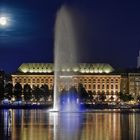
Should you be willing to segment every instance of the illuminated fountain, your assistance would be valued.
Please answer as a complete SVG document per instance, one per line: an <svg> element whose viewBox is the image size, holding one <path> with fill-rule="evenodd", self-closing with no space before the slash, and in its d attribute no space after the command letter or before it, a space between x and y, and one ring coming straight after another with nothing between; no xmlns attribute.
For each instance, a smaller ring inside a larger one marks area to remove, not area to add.
<svg viewBox="0 0 140 140"><path fill-rule="evenodd" d="M64 80L66 84L66 88L68 88L74 84L70 82L74 73L69 69L67 68L72 68L77 62L76 46L75 31L73 21L73 17L72 13L69 8L70 7L64 6L63 5L59 11L58 11L56 19L55 28L55 38L54 61L54 77L54 101L53 110L55 111L59 111L61 107L60 106L60 88L62 80ZM63 67L67 69L67 71L63 71ZM72 110L68 110L66 111L70 111Z"/></svg>

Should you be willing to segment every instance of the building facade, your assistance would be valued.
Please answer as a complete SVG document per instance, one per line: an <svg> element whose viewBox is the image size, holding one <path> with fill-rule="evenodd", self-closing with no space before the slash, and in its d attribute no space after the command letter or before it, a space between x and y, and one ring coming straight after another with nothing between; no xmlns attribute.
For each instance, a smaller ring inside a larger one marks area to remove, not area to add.
<svg viewBox="0 0 140 140"><path fill-rule="evenodd" d="M77 89L79 83L83 84L83 85L87 91L91 91L94 95L98 95L103 94L110 96L112 95L117 97L121 90L121 75L111 73L115 70L108 64L91 64L83 63L72 67L62 67L60 71L68 73L73 73L72 75L68 74L70 76L64 76L60 77L60 85L59 89L62 90L66 85L66 79L70 77L70 83L69 81L68 86L75 86ZM35 86L41 87L42 85L47 84L50 89L52 89L54 85L54 83L53 64L39 63L24 63L18 68L18 72L13 74L12 75L12 81L14 86L17 82L19 82L23 88L25 84L29 84L32 88Z"/></svg>
<svg viewBox="0 0 140 140"><path fill-rule="evenodd" d="M135 97L140 96L140 73L130 73L128 74L129 88L129 94L133 95Z"/></svg>

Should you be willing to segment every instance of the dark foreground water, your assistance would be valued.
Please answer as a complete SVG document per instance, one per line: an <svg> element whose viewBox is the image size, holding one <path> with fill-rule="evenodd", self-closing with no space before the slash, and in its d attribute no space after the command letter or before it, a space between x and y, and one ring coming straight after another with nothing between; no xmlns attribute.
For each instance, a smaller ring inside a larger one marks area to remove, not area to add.
<svg viewBox="0 0 140 140"><path fill-rule="evenodd" d="M129 113L131 114L125 113L95 113L91 112L85 113L50 113L46 110L0 110L0 140L140 140L140 114L136 113Z"/></svg>

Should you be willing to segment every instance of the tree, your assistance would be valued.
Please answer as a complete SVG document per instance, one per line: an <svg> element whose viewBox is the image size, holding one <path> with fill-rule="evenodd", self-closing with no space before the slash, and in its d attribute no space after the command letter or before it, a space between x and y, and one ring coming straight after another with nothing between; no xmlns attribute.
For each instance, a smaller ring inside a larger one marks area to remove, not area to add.
<svg viewBox="0 0 140 140"><path fill-rule="evenodd" d="M50 95L53 102L54 98L54 85L49 91L50 94L49 97Z"/></svg>
<svg viewBox="0 0 140 140"><path fill-rule="evenodd" d="M93 102L93 93L90 91L88 91L88 97L91 103Z"/></svg>
<svg viewBox="0 0 140 140"><path fill-rule="evenodd" d="M4 83L0 82L0 100L3 100L4 96Z"/></svg>
<svg viewBox="0 0 140 140"><path fill-rule="evenodd" d="M13 84L12 83L8 83L7 85L6 83L5 90L6 96L5 94L6 98L11 99L13 95Z"/></svg>
<svg viewBox="0 0 140 140"><path fill-rule="evenodd" d="M20 83L17 82L14 87L14 94L16 98L16 100L21 100L22 91L22 87Z"/></svg>
<svg viewBox="0 0 140 140"><path fill-rule="evenodd" d="M43 97L46 102L48 98L50 94L50 93L48 85L44 84L46 85L42 85L41 87L42 93L41 92L41 97Z"/></svg>
<svg viewBox="0 0 140 140"><path fill-rule="evenodd" d="M39 87L34 87L32 91L32 95L33 94L35 99L37 100L35 101L39 101L41 97L42 91Z"/></svg>
<svg viewBox="0 0 140 140"><path fill-rule="evenodd" d="M86 101L88 98L89 97L87 91L86 90L81 83L78 85L78 90L79 96L81 101Z"/></svg>
<svg viewBox="0 0 140 140"><path fill-rule="evenodd" d="M4 71L0 71L0 100L3 100L4 98L4 75L5 75Z"/></svg>
<svg viewBox="0 0 140 140"><path fill-rule="evenodd" d="M125 102L130 101L134 99L132 95L130 94L126 94L120 93L120 100L123 100Z"/></svg>
<svg viewBox="0 0 140 140"><path fill-rule="evenodd" d="M138 101L140 101L140 95L138 95L137 98Z"/></svg>
<svg viewBox="0 0 140 140"><path fill-rule="evenodd" d="M25 101L30 101L31 97L32 99L31 88L29 84L25 84L23 89L24 97Z"/></svg>

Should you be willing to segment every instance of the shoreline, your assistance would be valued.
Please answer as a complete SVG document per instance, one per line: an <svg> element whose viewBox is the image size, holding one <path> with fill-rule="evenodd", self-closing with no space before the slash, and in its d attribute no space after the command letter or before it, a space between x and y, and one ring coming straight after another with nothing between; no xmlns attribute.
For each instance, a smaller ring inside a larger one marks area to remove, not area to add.
<svg viewBox="0 0 140 140"><path fill-rule="evenodd" d="M117 108L109 106L108 107L104 106L100 106L100 107L96 105L92 106L83 105L81 106L82 110L82 111L79 112L82 113L86 113L84 112L89 113L140 113L140 107L128 108ZM54 106L51 104L44 104L40 105L0 105L0 110L9 109L18 109L16 110L21 109L29 110L36 109L44 109L42 110L46 109L48 110L52 108ZM73 112L71 113L75 113L77 112Z"/></svg>

